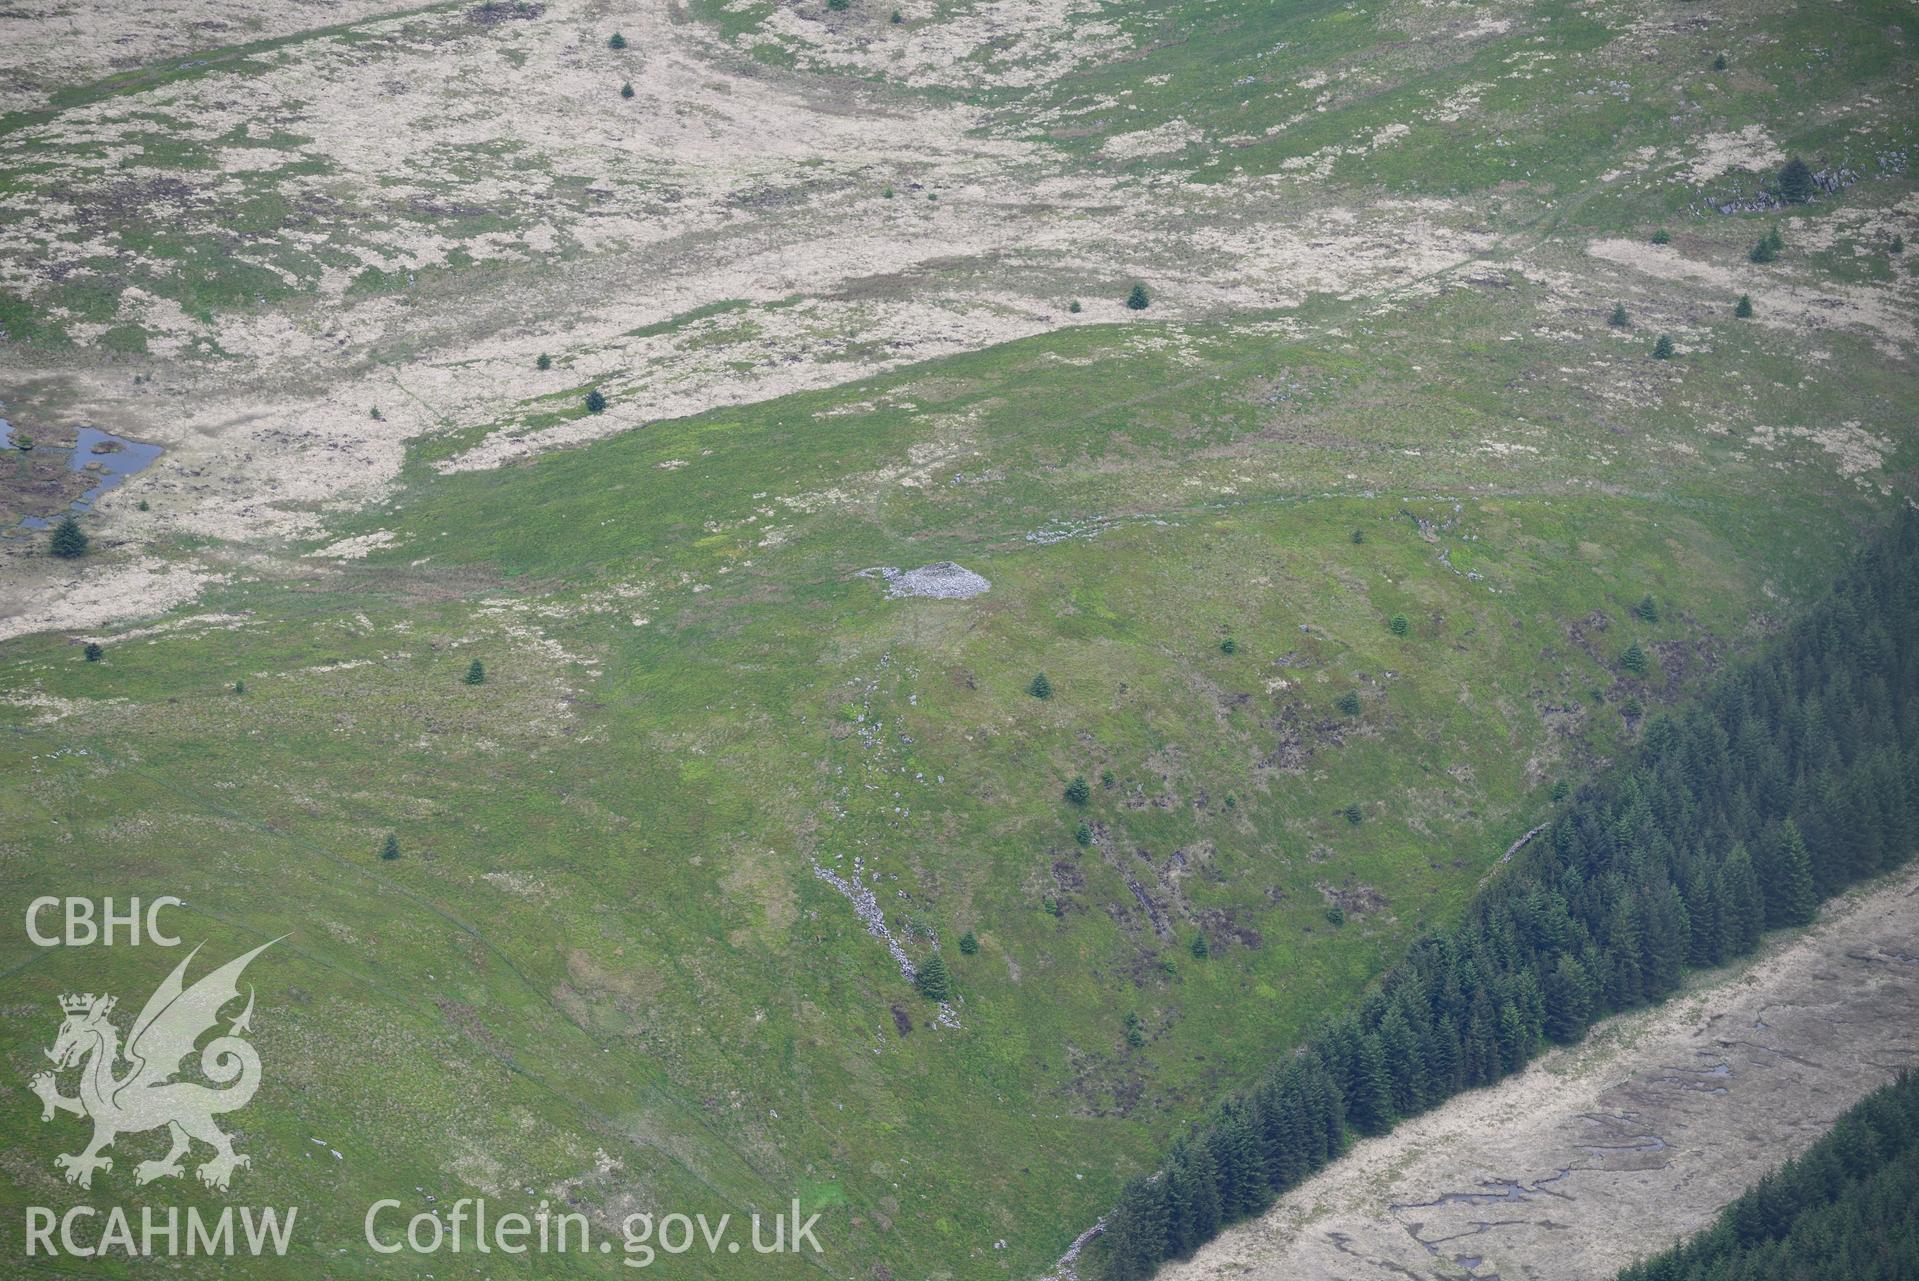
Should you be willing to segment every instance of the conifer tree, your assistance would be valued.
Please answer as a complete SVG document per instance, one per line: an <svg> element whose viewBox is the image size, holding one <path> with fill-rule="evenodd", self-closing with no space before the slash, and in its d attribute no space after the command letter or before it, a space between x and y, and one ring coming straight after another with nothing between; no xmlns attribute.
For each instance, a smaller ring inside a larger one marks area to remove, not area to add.
<svg viewBox="0 0 1919 1281"><path fill-rule="evenodd" d="M1725 918L1726 957L1744 955L1756 945L1768 921L1769 905L1745 845L1737 842L1728 854L1722 869L1722 908Z"/></svg>
<svg viewBox="0 0 1919 1281"><path fill-rule="evenodd" d="M1344 1099L1323 1059L1309 1050L1308 1066L1301 1080L1301 1097L1305 1100L1308 1143L1315 1166L1323 1164L1344 1149L1346 1124Z"/></svg>
<svg viewBox="0 0 1919 1281"><path fill-rule="evenodd" d="M1169 1212L1166 1181L1158 1176L1136 1177L1127 1183L1103 1236L1107 1266L1105 1276L1111 1281L1143 1281L1151 1276L1156 1265L1166 1258Z"/></svg>
<svg viewBox="0 0 1919 1281"><path fill-rule="evenodd" d="M1028 693L1034 698L1043 700L1050 699L1053 692L1051 684L1046 674L1042 672L1035 675L1028 688Z"/></svg>
<svg viewBox="0 0 1919 1281"><path fill-rule="evenodd" d="M1515 1003L1507 1001L1500 1004L1496 1027L1496 1036L1499 1049L1501 1075L1509 1074L1523 1065L1533 1048L1529 1042L1523 1020Z"/></svg>
<svg viewBox="0 0 1919 1281"><path fill-rule="evenodd" d="M1150 304L1150 300L1147 292L1143 284L1136 283L1132 287L1125 304L1131 310L1145 310Z"/></svg>
<svg viewBox="0 0 1919 1281"><path fill-rule="evenodd" d="M1560 956L1545 985L1546 1009L1546 1031L1550 1039L1561 1044L1573 1043L1583 1036L1591 1021L1594 995L1592 983L1584 967L1575 956L1565 953Z"/></svg>
<svg viewBox="0 0 1919 1281"><path fill-rule="evenodd" d="M1692 929L1689 915L1678 888L1668 883L1664 893L1653 896L1648 913L1646 953L1646 980L1651 994L1663 996L1677 987L1686 964Z"/></svg>
<svg viewBox="0 0 1919 1281"><path fill-rule="evenodd" d="M1348 1121L1362 1133L1372 1135L1383 1133L1390 1128L1395 1118L1392 1099L1390 1074L1387 1067L1384 1049L1378 1036L1364 1034L1360 1037L1347 1099Z"/></svg>
<svg viewBox="0 0 1919 1281"><path fill-rule="evenodd" d="M945 1002L951 997L951 981L949 972L940 954L934 952L918 970L914 982L919 994L930 1001Z"/></svg>
<svg viewBox="0 0 1919 1281"><path fill-rule="evenodd" d="M1682 892L1685 896L1690 929L1686 961L1689 966L1703 968L1719 964L1727 955L1728 943L1721 902L1720 887L1723 877L1716 873L1695 875Z"/></svg>
<svg viewBox="0 0 1919 1281"><path fill-rule="evenodd" d="M1496 1026L1496 1016L1490 1000L1483 991L1472 1001L1464 1043L1464 1076L1467 1087L1476 1087L1490 1083L1500 1075L1500 1060Z"/></svg>
<svg viewBox="0 0 1919 1281"><path fill-rule="evenodd" d="M1381 1021L1378 1034L1389 1078L1390 1099L1393 1112L1400 1116L1413 1115L1423 1107L1427 1087L1425 1066L1418 1038L1406 1016L1396 1005Z"/></svg>
<svg viewBox="0 0 1919 1281"><path fill-rule="evenodd" d="M1612 1009L1626 1009L1638 1004L1646 996L1644 955L1645 943L1645 926L1643 912L1637 896L1623 892L1615 907L1607 938L1608 952L1613 964L1612 980L1606 996Z"/></svg>
<svg viewBox="0 0 1919 1281"><path fill-rule="evenodd" d="M1456 1021L1449 1011L1434 1020L1431 1035L1425 1048L1425 1059L1428 1070L1426 1097L1428 1102L1448 1097L1464 1086L1464 1050Z"/></svg>
<svg viewBox="0 0 1919 1281"><path fill-rule="evenodd" d="M1222 1221L1216 1166L1206 1144L1183 1143L1176 1148L1169 1165L1169 1254L1183 1255L1216 1236Z"/></svg>
<svg viewBox="0 0 1919 1281"><path fill-rule="evenodd" d="M1222 1222L1233 1222L1261 1206L1266 1190L1262 1166L1251 1133L1237 1109L1229 1112L1211 1127L1205 1141L1213 1157L1216 1170Z"/></svg>
<svg viewBox="0 0 1919 1281"><path fill-rule="evenodd" d="M1533 968L1529 966L1520 971L1515 987L1514 999L1522 1020L1522 1027L1528 1056L1543 1042L1545 1032L1545 1000L1542 986Z"/></svg>
<svg viewBox="0 0 1919 1281"><path fill-rule="evenodd" d="M1782 824L1772 865L1773 879L1764 889L1769 907L1777 901L1777 920L1786 925L1803 925L1813 920L1817 901L1809 851L1797 825L1790 818Z"/></svg>
<svg viewBox="0 0 1919 1281"><path fill-rule="evenodd" d="M49 541L49 550L55 556L68 559L84 556L89 549L90 540L73 515L68 514L59 521Z"/></svg>
<svg viewBox="0 0 1919 1281"><path fill-rule="evenodd" d="M1803 203L1813 198L1816 188L1811 170L1799 156L1792 156L1780 170L1778 179L1781 198L1791 203Z"/></svg>
<svg viewBox="0 0 1919 1281"><path fill-rule="evenodd" d="M1743 319L1750 318L1754 315L1754 307L1749 294L1742 293L1737 300L1734 310L1735 317Z"/></svg>

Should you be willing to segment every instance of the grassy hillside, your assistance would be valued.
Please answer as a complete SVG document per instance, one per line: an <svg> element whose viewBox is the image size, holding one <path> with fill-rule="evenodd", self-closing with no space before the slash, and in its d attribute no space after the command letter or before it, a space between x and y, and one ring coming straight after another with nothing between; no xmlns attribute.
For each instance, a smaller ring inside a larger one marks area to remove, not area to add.
<svg viewBox="0 0 1919 1281"><path fill-rule="evenodd" d="M1884 242L1911 219L1912 183L1891 165L1816 205L1765 215L1686 215L1717 180L1677 179L1710 138L1757 118L1793 146L1890 147L1909 135L1910 15L1852 5L1811 76L1797 10L1741 15L1725 95L1691 115L1668 97L1586 97L1608 67L1649 88L1709 59L1716 33L1665 34L1691 7L1508 5L1460 39L1434 13L1214 6L1061 8L1061 39L966 86L796 52L771 11L731 5L685 38L732 42L714 74L832 97L863 76L887 110L976 110L960 151L926 161L841 154L809 171L725 168L733 239L675 224L662 242L597 241L599 219L679 217L721 168L677 173L570 102L533 100L555 128L525 150L414 151L392 194L363 185L359 150L314 167L297 130L207 153L266 146L278 168L210 157L181 240L140 201L61 230L43 205L148 162L194 171L190 94L332 95L444 55L449 101L489 119L495 74L530 96L543 65L606 79L604 33L655 19L617 6L572 6L493 28L452 7L121 84L5 134L52 157L12 179L21 405L53 423L112 404L193 423L202 392L242 425L339 441L349 463L394 457L390 484L338 490L318 445L214 510L224 465L257 480L278 436L181 435L176 469L127 487L94 563L155 562L208 575L197 601L152 620L36 631L0 647L0 876L14 905L43 893L179 894L210 959L288 934L254 966L265 1088L237 1123L245 1201L303 1206L297 1258L241 1265L235 1275L395 1275L358 1243L367 1203L570 1200L606 1224L633 1210L823 1209L818 1261L752 1261L753 1276L1034 1276L1179 1129L1341 1007L1425 928L1450 921L1505 848L1639 729L1804 600L1911 484L1912 274ZM5 1063L22 1082L43 1064L63 991L107 988L134 1004L166 969L151 951L45 952L6 934ZM0 1114L5 1213L75 1199L52 1166L79 1123L41 1124L27 1098ZM834 284L698 266L762 232L851 260ZM1013 198L981 176L1013 144L1060 202L996 248L970 238ZM868 888L909 959L943 956L957 989L943 1021L823 872ZM894 599L868 570L954 560L992 583L970 600ZM119 265L31 282L23 264L45 230ZM132 1187L133 1139L93 1200L220 1203L194 1186ZM536 223L555 236L551 257L452 253ZM1173 123L1204 139L1172 153L1101 144ZM632 163L606 195L580 156L602 143ZM618 1258L549 1259L522 1275L613 1275ZM1282 80L1351 75L1323 114ZM900 26L970 33L971 9L928 9ZM437 1256L436 1277L502 1275L497 1260ZM1763 270L1744 251L1775 220L1789 251ZM114 154L139 112L162 117L138 158ZM738 1276L746 1265L692 1253L673 1274ZM1452 120L1424 104L1497 80ZM44 572L22 537L6 539L11 571ZM1155 294L1138 315L1117 305L1135 275ZM788 215L768 191L818 181ZM261 217L234 251L229 214Z"/></svg>
<svg viewBox="0 0 1919 1281"><path fill-rule="evenodd" d="M1447 919L1503 847L1638 724L1628 711L1681 695L1830 566L1862 499L1811 457L1782 473L1725 456L1656 484L1657 459L1630 462L1640 493L1588 494L1589 444L1555 432L1487 485L1475 450L1406 457L1433 428L1380 415L1375 404L1419 401L1386 367L1294 342L1198 335L1213 394L1167 403L1167 370L1127 335L1007 348L834 393L636 432L529 467L428 480L378 517L393 544L314 582L263 577L217 591L176 629L109 641L97 666L60 637L15 643L6 682L38 696L8 714L10 874L16 895L59 890L78 868L124 892L183 893L220 949L291 932L260 981L289 996L259 1022L272 1076L247 1132L262 1155L253 1194L356 1206L394 1187L500 1195L582 1179L588 1204L773 1205L790 1186L830 1206L836 1251L932 1272L981 1251L963 1274L1040 1266L1113 1190L1118 1172L1349 997L1421 927ZM942 1028L813 865L863 874L917 959L939 940L958 977L957 1028ZM950 559L988 576L992 590L970 601L890 600L859 568ZM78 980L67 957L19 954L16 1059L32 1053L54 994ZM50 1160L64 1139L23 1116L12 1122L21 1192L57 1196ZM1285 412L1260 432L1249 366L1290 369L1327 404ZM353 1239L357 1217L314 1208L319 1250ZM1482 305L1472 292L1432 305L1462 324ZM1083 813L1060 796L1075 773L1094 785ZM1633 640L1655 656L1642 676L1618 664ZM986 467L1003 475L983 501L965 492ZM376 858L385 831L398 833L403 859ZM485 660L485 685L460 683L470 657ZM1043 669L1056 692L1040 702L1025 687ZM123 989L152 967L127 953ZM309 1139L348 1154L329 1168ZM1630 612L1650 592L1659 622Z"/></svg>

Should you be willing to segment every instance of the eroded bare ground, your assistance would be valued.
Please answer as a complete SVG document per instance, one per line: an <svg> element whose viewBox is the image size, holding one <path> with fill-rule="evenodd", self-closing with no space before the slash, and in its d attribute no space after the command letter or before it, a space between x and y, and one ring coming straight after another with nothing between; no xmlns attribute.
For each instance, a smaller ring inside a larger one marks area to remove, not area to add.
<svg viewBox="0 0 1919 1281"><path fill-rule="evenodd" d="M85 0L25 0L0 10L0 47L8 51L0 67L0 112L39 109L50 92L70 85L150 68L165 60L211 48L269 41L312 29L429 7L431 0L288 0L265 5L256 0L143 0L139 3L100 4Z"/></svg>
<svg viewBox="0 0 1919 1281"><path fill-rule="evenodd" d="M1170 1281L1280 1278L1599 1278L1706 1225L1721 1207L1766 1171L1806 1148L1852 1103L1919 1057L1919 871L1829 907L1819 923L1746 968L1721 975L1661 1008L1612 1020L1579 1046L1553 1052L1502 1086L1468 1095L1355 1150L1256 1221L1230 1231L1189 1261L1161 1274Z"/></svg>
<svg viewBox="0 0 1919 1281"><path fill-rule="evenodd" d="M441 432L475 433L435 464L442 471L485 468L667 418L846 382L885 368L1079 324L1119 321L1125 280L1164 280L1154 319L1200 319L1398 284L1464 261L1492 240L1445 199L1330 201L1297 176L1202 187L1074 171L1047 147L986 132L981 110L878 86L753 66L670 5L554 0L481 22L471 7L303 6L306 23L356 22L259 55L244 68L159 80L26 120L7 139L25 157L0 230L0 290L40 307L78 346L40 357L19 346L0 352L13 405L27 400L37 423L101 422L168 447L164 462L99 510L118 542L180 537L262 545L319 534L328 513L355 510L392 492L410 439ZM10 603L0 633L103 623L102 599L133 615L166 607L130 581L85 593L5 540ZM40 61L49 30L111 27L119 6L70 4L55 19L28 8L10 61L19 106L45 108L32 84L104 69ZM144 65L201 27L203 42L280 33L285 14L262 25L209 28L181 19L164 38L142 20L97 48L140 49ZM122 290L110 311L76 312L56 291L93 278ZM248 307L195 305L209 261ZM548 421L593 384L613 400L604 416ZM138 342L148 373L136 380L109 353L119 341ZM186 5L207 22L229 22L247 6ZM127 577L104 561L88 567L91 580ZM629 44L617 57L605 45L616 21Z"/></svg>
<svg viewBox="0 0 1919 1281"><path fill-rule="evenodd" d="M1548 290L1556 305L1601 313L1619 296L1686 347L1703 334L1702 286L1732 286L1733 245L1560 244L1498 228L1478 201L1330 180L1337 160L1392 155L1411 126L1393 122L1289 160L1275 172L1191 182L1180 151L1246 143L1173 123L1114 136L1094 164L1042 139L1050 108L1015 126L953 95L969 83L1014 90L1138 50L1082 0L1025 5L908 6L898 35L780 10L757 35L729 41L673 3L411 4L357 0L279 6L208 0L137 6L69 0L17 6L0 17L0 67L12 174L0 205L0 292L73 345L0 344L7 405L51 438L89 421L166 446L161 462L98 506L99 549L80 582L0 536L0 636L156 613L238 566L302 573L289 544L394 493L409 448L439 436L430 461L441 472L495 467L671 417L845 383L880 370L1067 327L1139 319L1120 304L1129 280L1153 282L1152 326L1264 316L1320 295L1369 300L1375 317L1484 264ZM1828 288L1797 261L1736 276L1759 305L1758 325L1807 335L1854 329L1900 357L1911 349L1913 278ZM1628 159L1600 184L1719 179L1727 166L1772 163L1777 143L1761 128ZM1395 7L1380 20L1460 54L1523 30L1529 13L1443 24L1419 5ZM1339 67L1274 90L1299 97L1301 122L1372 82ZM1416 111L1413 125L1449 128L1472 110L1480 85ZM742 49L769 39L793 47L796 71L748 61ZM1620 394L1611 371L1568 363L1603 398ZM605 415L571 414L590 385L612 398ZM1911 212L1874 207L1890 234ZM1532 78L1530 54L1500 75ZM1818 232L1783 218L1794 243Z"/></svg>

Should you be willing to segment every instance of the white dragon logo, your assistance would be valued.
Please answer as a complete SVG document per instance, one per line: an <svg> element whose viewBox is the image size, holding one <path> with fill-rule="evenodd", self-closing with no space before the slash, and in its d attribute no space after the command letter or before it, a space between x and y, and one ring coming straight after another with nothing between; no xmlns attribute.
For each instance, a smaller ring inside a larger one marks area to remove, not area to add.
<svg viewBox="0 0 1919 1281"><path fill-rule="evenodd" d="M135 1019L124 1050L125 1072L115 1071L122 1056L119 1031L108 1019L117 1002L111 995L68 995L59 999L65 1018L48 1056L58 1071L81 1067L77 1098L60 1095L54 1070L34 1075L29 1087L43 1102L43 1122L60 1110L94 1120L95 1133L83 1152L55 1157L68 1182L89 1188L95 1170L111 1171L113 1158L101 1154L120 1135L167 1127L173 1146L163 1159L139 1162L134 1171L138 1184L183 1174L182 1160L195 1138L213 1147L216 1155L196 1169L200 1181L224 1192L236 1168L251 1165L248 1156L234 1153L230 1138L215 1125L214 1116L244 1108L258 1089L262 1070L256 1049L240 1035L249 1031L254 1001L249 987L246 1009L200 1051L200 1068L206 1078L224 1089L175 1079L200 1037L218 1023L220 1010L239 996L238 980L246 965L276 939L235 959L185 989L182 978L198 947L162 982Z"/></svg>

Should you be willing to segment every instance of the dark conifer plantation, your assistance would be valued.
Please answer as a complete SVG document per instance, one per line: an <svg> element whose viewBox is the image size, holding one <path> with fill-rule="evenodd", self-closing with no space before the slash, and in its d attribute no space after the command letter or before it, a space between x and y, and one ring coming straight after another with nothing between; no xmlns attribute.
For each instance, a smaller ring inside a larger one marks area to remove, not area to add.
<svg viewBox="0 0 1919 1281"><path fill-rule="evenodd" d="M1688 709L1651 718L1636 755L1578 795L1449 932L1426 937L1364 998L1172 1150L1163 1169L1128 1184L1097 1252L1109 1279L1131 1281L1211 1238L1222 1225L1255 1213L1339 1153L1350 1133L1376 1134L1464 1089L1490 1084L1520 1067L1548 1041L1574 1042L1600 1017L1661 999L1676 989L1687 966L1715 965L1753 950L1765 928L1809 921L1819 901L1852 882L1882 873L1911 857L1919 833L1919 515L1907 510L1800 622ZM1633 1273L1633 1279L1791 1275L1709 1271ZM1826 1270L1821 1275L1890 1277L1918 1272Z"/></svg>
<svg viewBox="0 0 1919 1281"><path fill-rule="evenodd" d="M1621 1271L1618 1281L1771 1281L1775 1278L1826 1277L1858 1281L1902 1281L1919 1276L1919 1076L1909 1070L1850 1109L1829 1133L1804 1154L1769 1174L1722 1212L1713 1225L1680 1246Z"/></svg>

